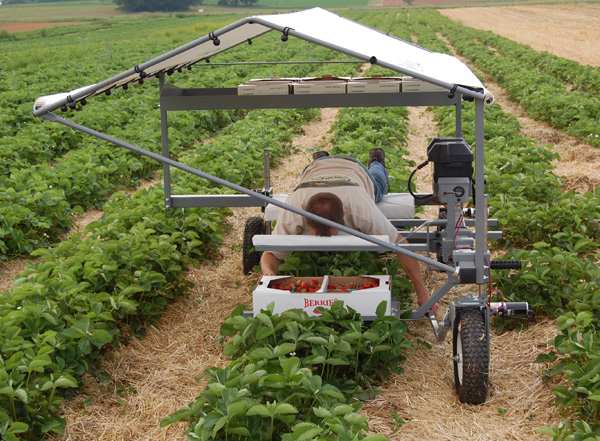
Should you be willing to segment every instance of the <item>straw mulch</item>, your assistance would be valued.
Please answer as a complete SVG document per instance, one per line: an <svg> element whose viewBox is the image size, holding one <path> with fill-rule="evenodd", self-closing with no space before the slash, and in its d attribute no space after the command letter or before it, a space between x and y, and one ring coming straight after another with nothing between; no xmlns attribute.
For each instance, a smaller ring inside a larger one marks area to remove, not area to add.
<svg viewBox="0 0 600 441"><path fill-rule="evenodd" d="M452 356L452 337L450 332L442 343L436 342L430 327L427 323L413 323L409 326L416 349L409 352L404 374L394 376L381 387L382 391L371 401L362 412L369 416L369 425L373 431L387 436L393 440L503 440L540 440L548 438L535 433L537 427L557 424L560 419L553 406L554 396L549 392L550 386L542 383L541 376L545 366L533 363L539 353L548 352L546 341L554 337L556 327L553 321L544 319L521 331L511 331L502 335L494 334L491 340L490 383L490 395L484 404L476 406L460 403L455 392ZM419 339L432 345L431 350L419 343Z"/></svg>

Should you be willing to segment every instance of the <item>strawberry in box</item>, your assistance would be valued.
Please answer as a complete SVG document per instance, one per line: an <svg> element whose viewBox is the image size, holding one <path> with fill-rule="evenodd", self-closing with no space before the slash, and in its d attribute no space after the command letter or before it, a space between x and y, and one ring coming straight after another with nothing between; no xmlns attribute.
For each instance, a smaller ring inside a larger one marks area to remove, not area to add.
<svg viewBox="0 0 600 441"><path fill-rule="evenodd" d="M358 277L338 277L330 276L326 292L342 292L342 293L379 287L379 280L376 278L360 276Z"/></svg>
<svg viewBox="0 0 600 441"><path fill-rule="evenodd" d="M266 287L281 290L289 291L293 293L314 293L320 290L322 284L323 278L299 278L288 277L278 280L272 280Z"/></svg>

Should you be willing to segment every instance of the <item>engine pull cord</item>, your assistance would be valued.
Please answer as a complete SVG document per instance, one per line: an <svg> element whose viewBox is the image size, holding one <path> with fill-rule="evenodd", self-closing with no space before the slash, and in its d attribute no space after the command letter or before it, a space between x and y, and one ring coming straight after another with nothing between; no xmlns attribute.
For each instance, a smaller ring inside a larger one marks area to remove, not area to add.
<svg viewBox="0 0 600 441"><path fill-rule="evenodd" d="M418 196L413 193L411 186L411 182L413 177L417 171L428 165L429 161L425 161L416 168L410 175L408 181L408 190L411 195L416 199L431 199L433 198L433 194L431 194L423 196Z"/></svg>

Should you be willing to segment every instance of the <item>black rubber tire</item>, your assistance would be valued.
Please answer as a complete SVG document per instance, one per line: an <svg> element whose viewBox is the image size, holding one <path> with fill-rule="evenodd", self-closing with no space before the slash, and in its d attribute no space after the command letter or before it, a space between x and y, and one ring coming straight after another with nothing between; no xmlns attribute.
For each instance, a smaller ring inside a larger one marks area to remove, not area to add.
<svg viewBox="0 0 600 441"><path fill-rule="evenodd" d="M483 313L477 309L458 308L456 314L455 326L453 332L453 349L454 371L456 392L461 402L475 405L484 403L488 395L489 383L489 364L490 356L489 343Z"/></svg>
<svg viewBox="0 0 600 441"><path fill-rule="evenodd" d="M265 224L264 220L260 217L251 217L247 219L245 226L243 242L243 271L246 275L252 272L253 268L260 263L261 253L254 250L254 246L252 240L255 235L260 234L264 234Z"/></svg>

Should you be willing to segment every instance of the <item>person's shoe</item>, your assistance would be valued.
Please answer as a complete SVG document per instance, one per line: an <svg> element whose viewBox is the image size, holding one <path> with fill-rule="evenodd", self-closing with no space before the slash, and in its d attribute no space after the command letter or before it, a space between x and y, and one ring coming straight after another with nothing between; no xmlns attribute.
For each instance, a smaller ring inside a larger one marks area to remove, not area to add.
<svg viewBox="0 0 600 441"><path fill-rule="evenodd" d="M328 152L326 151L318 151L313 154L313 161L318 159L324 157L330 156Z"/></svg>
<svg viewBox="0 0 600 441"><path fill-rule="evenodd" d="M376 162L374 161L381 163L385 168L385 153L383 149L381 148L374 148L370 150L369 155L369 166L372 162Z"/></svg>

